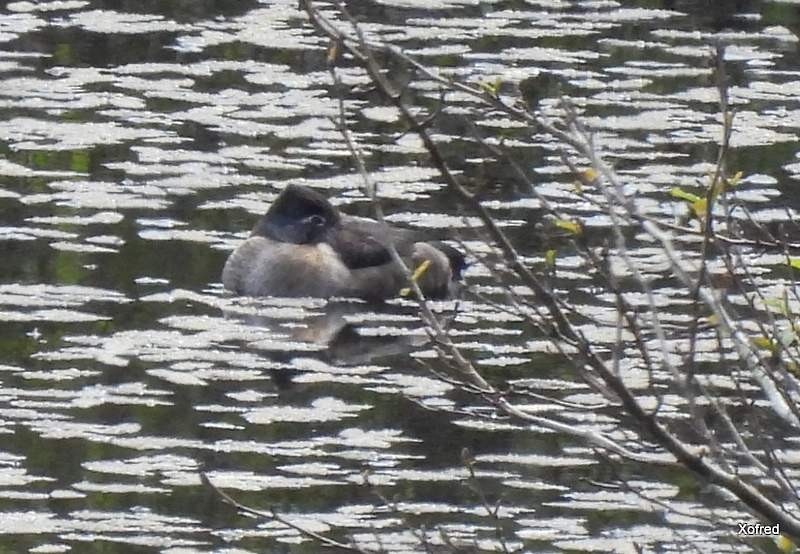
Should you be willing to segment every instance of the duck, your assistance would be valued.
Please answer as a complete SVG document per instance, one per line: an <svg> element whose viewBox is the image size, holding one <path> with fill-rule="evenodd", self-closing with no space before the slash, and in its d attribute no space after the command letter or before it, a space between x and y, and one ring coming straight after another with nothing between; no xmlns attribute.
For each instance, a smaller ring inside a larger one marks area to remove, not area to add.
<svg viewBox="0 0 800 554"><path fill-rule="evenodd" d="M371 219L342 214L323 194L305 186L290 183L280 193L252 230L250 236L231 253L224 266L221 279L226 290L241 296L318 297L352 297L372 301L381 301L395 297L408 285L404 272L392 259L389 248L392 244L412 271L426 262L426 269L416 281L427 298L448 298L453 294L466 266L464 253L440 240L430 240L420 231L390 226Z"/></svg>

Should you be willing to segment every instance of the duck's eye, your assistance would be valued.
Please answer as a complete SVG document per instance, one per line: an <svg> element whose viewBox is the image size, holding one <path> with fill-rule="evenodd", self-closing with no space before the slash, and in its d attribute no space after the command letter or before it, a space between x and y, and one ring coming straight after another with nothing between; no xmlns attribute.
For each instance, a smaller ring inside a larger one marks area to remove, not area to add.
<svg viewBox="0 0 800 554"><path fill-rule="evenodd" d="M324 226L326 224L326 220L323 216L316 214L306 217L306 221L313 226L318 227Z"/></svg>

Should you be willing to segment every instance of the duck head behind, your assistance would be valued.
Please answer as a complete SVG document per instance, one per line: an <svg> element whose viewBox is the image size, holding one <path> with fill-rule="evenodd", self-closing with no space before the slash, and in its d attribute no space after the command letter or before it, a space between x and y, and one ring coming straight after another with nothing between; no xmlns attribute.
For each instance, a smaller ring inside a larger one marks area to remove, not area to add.
<svg viewBox="0 0 800 554"><path fill-rule="evenodd" d="M283 190L272 204L266 214L261 218L252 231L251 236L262 236L276 241L297 244L312 244L323 242L330 231L340 224L341 218L339 212L324 196L309 188L291 184Z"/></svg>

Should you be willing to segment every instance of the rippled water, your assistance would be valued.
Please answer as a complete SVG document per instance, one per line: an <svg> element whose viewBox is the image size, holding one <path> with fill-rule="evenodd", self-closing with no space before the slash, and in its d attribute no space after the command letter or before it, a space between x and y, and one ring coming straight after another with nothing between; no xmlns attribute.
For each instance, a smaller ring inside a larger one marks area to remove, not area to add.
<svg viewBox="0 0 800 554"><path fill-rule="evenodd" d="M371 214L346 148L331 120L338 112L325 62L327 42L315 35L296 1L186 2L61 1L8 3L0 13L0 245L3 255L0 288L0 550L11 552L268 552L317 550L285 525L240 516L200 483L199 470L244 504L276 511L308 529L351 537L363 546L403 552L420 549L411 529L423 526L489 549L498 547L495 524L481 505L475 486L492 501L503 499L498 515L508 546L529 551L636 551L692 542L702 551L746 549L728 530L703 521L718 501L680 472L644 466L623 477L644 495L595 485L617 479L616 470L575 439L477 416L487 413L476 401L426 373L425 364L437 364L409 302L399 300L382 309L357 304L230 298L219 285L222 262L281 188L293 182L324 190L348 214ZM662 216L680 210L663 192L674 186L694 186L712 169L720 126L707 46L720 39L729 45L730 101L737 111L731 164L747 176L738 193L758 220L773 222L796 217L800 73L796 66L800 9L795 2L377 0L351 5L369 35L392 42L448 74L472 82L501 80L503 90L516 87L544 113L553 113L559 94L568 94L597 133L603 154L636 186L643 211ZM362 72L344 68L348 114L392 221L416 227L467 230L478 223L457 212L420 146L368 89ZM575 402L594 398L560 366L544 338L523 330L520 319L470 298L461 303L453 333L491 380L518 382ZM472 179L493 185L488 204L535 264L542 261L538 202L510 186L505 165L485 158L458 119L472 104L455 96L436 132L451 162ZM499 133L530 171L541 193L603 234L609 221L574 197L572 179L550 139L492 117L478 122L486 133ZM613 309L613 299L594 295L577 258L560 257L562 283L603 317ZM543 402L528 407L594 429L611 430L602 416ZM466 272L472 290L492 294L497 287L477 264ZM423 102L435 102L439 90L420 81L414 91ZM657 298L666 311L680 312L680 302L665 288ZM730 392L731 384L723 372L707 376L710 384ZM475 455L472 481L460 457L465 446ZM657 266L660 261L644 246L632 254ZM615 340L600 330L585 328L599 344ZM661 515L662 500L684 514ZM646 377L631 369L628 380L642 386ZM662 408L683 417L678 399ZM483 246L467 234L464 240L478 253ZM365 479L390 501L380 501Z"/></svg>

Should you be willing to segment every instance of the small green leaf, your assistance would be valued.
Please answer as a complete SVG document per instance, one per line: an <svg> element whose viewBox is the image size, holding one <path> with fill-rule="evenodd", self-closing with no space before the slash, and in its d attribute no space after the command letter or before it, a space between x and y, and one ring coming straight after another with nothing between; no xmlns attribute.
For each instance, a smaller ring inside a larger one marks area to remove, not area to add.
<svg viewBox="0 0 800 554"><path fill-rule="evenodd" d="M699 219L703 219L706 215L707 210L708 206L706 199L701 198L691 203L690 207L695 216Z"/></svg>
<svg viewBox="0 0 800 554"><path fill-rule="evenodd" d="M494 82L494 86L495 90L499 92L499 90L503 83L502 78L498 77L497 77Z"/></svg>
<svg viewBox="0 0 800 554"><path fill-rule="evenodd" d="M796 269L800 269L800 259L796 258L789 258L788 265L793 268Z"/></svg>
<svg viewBox="0 0 800 554"><path fill-rule="evenodd" d="M419 280L425 273L429 268L431 264L430 260L426 259L416 268L411 276L411 281L417 284ZM406 287L401 289L399 293L400 297L408 297L411 293L411 287Z"/></svg>
<svg viewBox="0 0 800 554"><path fill-rule="evenodd" d="M565 230L574 235L580 235L582 231L580 224L566 220L560 219L555 220L555 225L560 228Z"/></svg>
<svg viewBox="0 0 800 554"><path fill-rule="evenodd" d="M692 193L685 191L679 187L675 187L670 190L671 197L672 196L688 202L693 215L698 219L705 219L708 204L706 199Z"/></svg>
<svg viewBox="0 0 800 554"><path fill-rule="evenodd" d="M776 351L776 344L772 340L767 337L763 336L759 336L751 339L753 345L760 349L765 350L772 352Z"/></svg>
<svg viewBox="0 0 800 554"><path fill-rule="evenodd" d="M499 76L492 82L483 82L479 85L485 92L495 97L499 95L499 92L502 85L502 80Z"/></svg>
<svg viewBox="0 0 800 554"><path fill-rule="evenodd" d="M687 192L680 188L675 187L670 190L671 196L684 200L691 203L695 203L704 200L704 199L692 193Z"/></svg>
<svg viewBox="0 0 800 554"><path fill-rule="evenodd" d="M784 554L792 554L797 552L797 547L792 540L788 538L784 535L780 535L774 539L777 547L780 552Z"/></svg>
<svg viewBox="0 0 800 554"><path fill-rule="evenodd" d="M555 249L550 249L545 252L545 262L546 266L550 268L554 268L556 263L556 257L557 253Z"/></svg>
<svg viewBox="0 0 800 554"><path fill-rule="evenodd" d="M712 190L712 197L716 199L723 194L740 183L742 179L743 173L740 171L730 177L721 177L716 182L712 182L713 189Z"/></svg>
<svg viewBox="0 0 800 554"><path fill-rule="evenodd" d="M431 265L431 260L425 259L415 270L411 276L411 280L416 283L425 273Z"/></svg>
<svg viewBox="0 0 800 554"><path fill-rule="evenodd" d="M591 187L596 185L601 175L593 168L589 168L577 174L577 179L574 184L577 193L579 194L583 191L583 187Z"/></svg>
<svg viewBox="0 0 800 554"><path fill-rule="evenodd" d="M734 187L738 185L741 181L743 177L743 171L739 171L731 177L727 179L726 180L726 185L729 187Z"/></svg>

